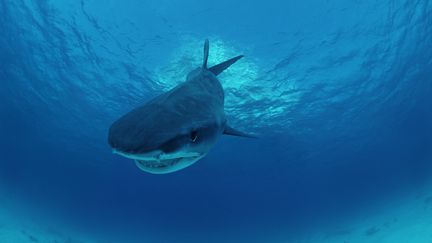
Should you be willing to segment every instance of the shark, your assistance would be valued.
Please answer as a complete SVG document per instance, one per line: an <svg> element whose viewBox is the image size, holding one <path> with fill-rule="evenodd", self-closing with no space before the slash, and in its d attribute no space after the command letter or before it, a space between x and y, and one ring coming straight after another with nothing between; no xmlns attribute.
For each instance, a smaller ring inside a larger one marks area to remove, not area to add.
<svg viewBox="0 0 432 243"><path fill-rule="evenodd" d="M195 69L188 73L186 80L170 90L152 99L143 105L127 113L114 122L109 129L108 142L114 153L135 161L136 166L146 172L154 174L166 174L186 168L206 156L221 135L227 135L254 138L254 136L235 129L228 124L224 109L224 90L217 76L244 56L242 55L237 56L211 67L207 66L209 51L209 42L207 38L204 43L204 55L202 66Z"/></svg>

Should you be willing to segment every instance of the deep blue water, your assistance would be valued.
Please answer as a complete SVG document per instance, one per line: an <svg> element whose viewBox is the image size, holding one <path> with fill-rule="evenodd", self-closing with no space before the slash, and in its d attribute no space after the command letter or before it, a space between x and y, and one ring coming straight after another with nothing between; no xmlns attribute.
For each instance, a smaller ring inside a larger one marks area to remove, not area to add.
<svg viewBox="0 0 432 243"><path fill-rule="evenodd" d="M310 228L322 228L331 221L346 220L408 193L428 183L432 166L432 0L344 1L340 0L200 1L161 1L29 0L0 0L0 186L34 211L68 223L83 231L113 240L149 242L270 242L283 236L289 239L307 235ZM205 38L210 38L210 65L239 54L246 56L220 77L226 96L226 113L232 126L258 135L259 139L223 137L206 157L189 168L168 175L152 175L140 171L133 162L113 154L107 143L107 132L111 123L126 112L184 81L187 72L201 64L202 44Z"/></svg>

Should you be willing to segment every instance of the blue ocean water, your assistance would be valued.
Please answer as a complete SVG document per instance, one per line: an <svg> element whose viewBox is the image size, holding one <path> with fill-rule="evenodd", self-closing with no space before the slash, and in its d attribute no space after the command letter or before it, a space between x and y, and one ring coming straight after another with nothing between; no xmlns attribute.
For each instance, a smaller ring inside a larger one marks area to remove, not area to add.
<svg viewBox="0 0 432 243"><path fill-rule="evenodd" d="M106 242L275 242L307 241L315 230L322 230L340 222L354 222L358 217L373 214L414 192L430 184L432 164L432 0L343 1L339 0L202 1L192 0L125 1L65 0L0 0L0 189L5 192L0 198L13 198L14 203L33 217L62 224ZM188 72L201 64L203 40L210 39L210 64L215 64L239 54L246 56L219 77L225 92L225 110L231 125L257 135L259 139L223 137L206 157L189 168L168 175L152 175L140 171L132 161L113 154L107 142L107 132L112 122L128 111L182 82Z"/></svg>

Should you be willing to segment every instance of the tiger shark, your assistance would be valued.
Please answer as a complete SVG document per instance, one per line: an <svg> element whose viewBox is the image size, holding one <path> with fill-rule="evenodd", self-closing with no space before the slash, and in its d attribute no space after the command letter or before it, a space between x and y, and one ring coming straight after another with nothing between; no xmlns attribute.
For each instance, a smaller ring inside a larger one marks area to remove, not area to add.
<svg viewBox="0 0 432 243"><path fill-rule="evenodd" d="M209 43L207 39L204 44L204 56L202 66L190 72L187 76L186 81L180 84L169 91L154 98L147 103L127 113L112 124L109 130L108 142L115 153L135 161L136 165L142 170L154 174L165 174L180 170L193 164L205 156L215 144L221 134L245 137L255 137L232 128L228 125L224 110L224 91L217 77L222 72L243 57L243 54L211 67L206 67L209 54Z"/></svg>

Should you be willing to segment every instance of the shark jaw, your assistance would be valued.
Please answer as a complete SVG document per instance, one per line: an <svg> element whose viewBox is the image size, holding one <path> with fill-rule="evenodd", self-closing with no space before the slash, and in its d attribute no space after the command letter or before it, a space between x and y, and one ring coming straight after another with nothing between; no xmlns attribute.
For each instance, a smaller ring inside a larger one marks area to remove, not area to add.
<svg viewBox="0 0 432 243"><path fill-rule="evenodd" d="M146 172L154 174L165 174L177 171L187 167L199 160L206 155L196 152L181 152L183 151L172 153L164 153L161 151L153 151L148 153L140 154L130 154L114 150L113 152L127 158L135 160L137 167Z"/></svg>

